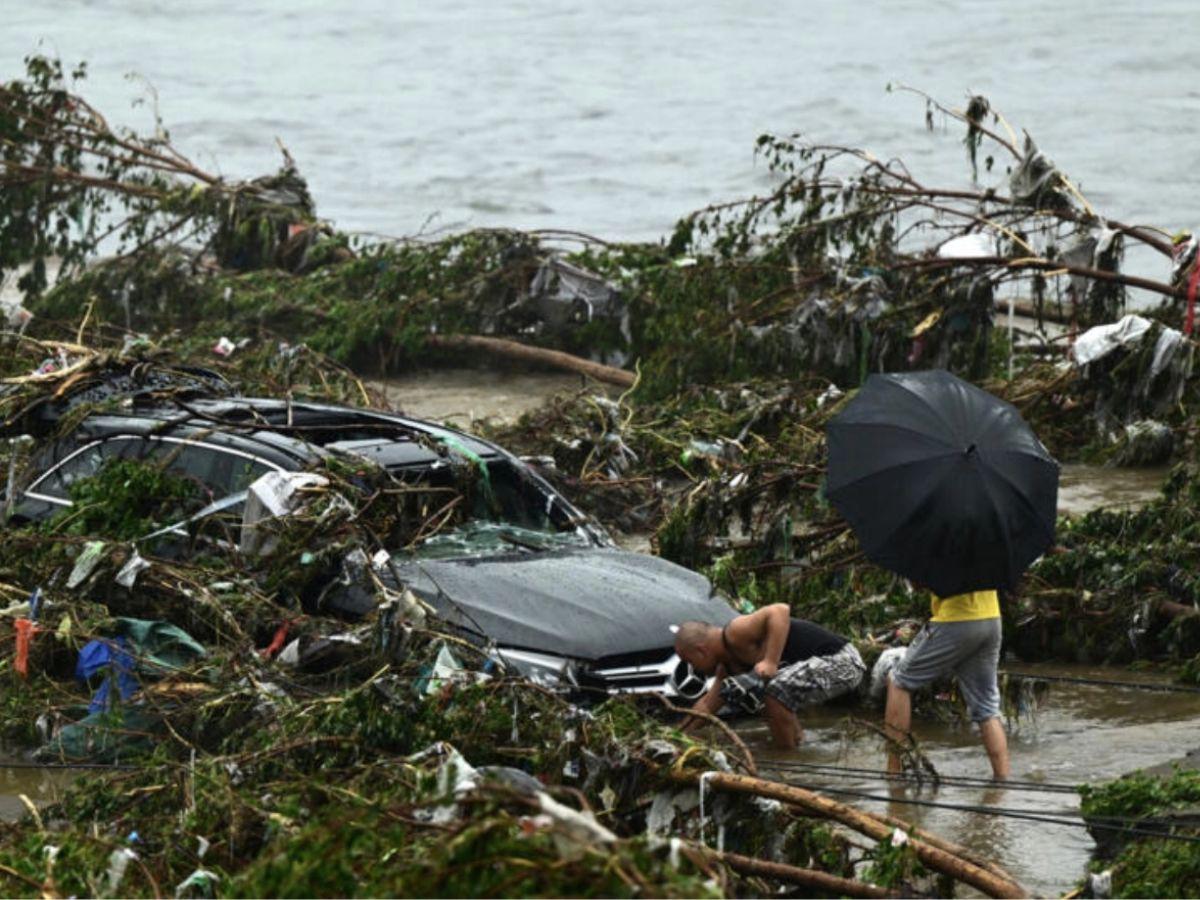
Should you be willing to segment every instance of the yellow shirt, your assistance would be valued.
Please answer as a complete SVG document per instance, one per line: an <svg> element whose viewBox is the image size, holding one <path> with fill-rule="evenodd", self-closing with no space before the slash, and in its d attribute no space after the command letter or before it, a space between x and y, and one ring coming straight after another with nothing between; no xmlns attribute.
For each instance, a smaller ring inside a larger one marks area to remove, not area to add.
<svg viewBox="0 0 1200 900"><path fill-rule="evenodd" d="M944 598L933 597L932 602L932 622L954 622L998 618L1000 614L998 596L996 590L984 590L971 592Z"/></svg>

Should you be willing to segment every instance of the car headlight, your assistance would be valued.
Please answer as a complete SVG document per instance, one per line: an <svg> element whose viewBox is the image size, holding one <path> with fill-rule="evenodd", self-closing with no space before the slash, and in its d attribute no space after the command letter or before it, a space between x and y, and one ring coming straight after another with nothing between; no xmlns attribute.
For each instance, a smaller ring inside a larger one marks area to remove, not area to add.
<svg viewBox="0 0 1200 900"><path fill-rule="evenodd" d="M576 685L573 661L566 658L527 651L503 648L496 651L496 656L503 666L539 685L547 687L561 687L565 684Z"/></svg>

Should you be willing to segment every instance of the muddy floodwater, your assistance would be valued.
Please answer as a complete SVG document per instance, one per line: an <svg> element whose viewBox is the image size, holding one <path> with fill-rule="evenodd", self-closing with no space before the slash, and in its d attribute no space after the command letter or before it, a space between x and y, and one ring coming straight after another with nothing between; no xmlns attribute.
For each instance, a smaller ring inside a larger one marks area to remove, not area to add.
<svg viewBox="0 0 1200 900"><path fill-rule="evenodd" d="M842 767L877 772L883 768L884 756L880 738L846 723L847 710L818 709L803 717L807 740L796 753L780 753L769 749L765 727L753 721L739 727L765 775L825 790L835 799L902 818L1001 863L1037 896L1057 896L1070 889L1083 873L1094 845L1078 816L1078 794L988 785L895 788L882 778L861 772L838 772L804 766ZM1175 759L1200 744L1200 694L1161 692L1053 682L1037 710L1010 724L1009 738L1013 781L1065 785L1102 782L1128 772ZM913 726L923 749L941 775L986 778L991 772L974 728L953 728L917 718ZM1130 681L1155 679L1114 669L1010 663L1011 670L1053 676ZM1027 811L1067 819L1072 824L1050 824L991 814L915 804L910 801ZM880 723L883 710L857 709L850 714ZM868 800L858 794L891 799L883 801Z"/></svg>
<svg viewBox="0 0 1200 900"><path fill-rule="evenodd" d="M1158 494L1170 468L1118 469L1074 464L1063 466L1061 471L1058 504L1060 514L1081 515L1093 509L1102 507L1112 509L1137 507L1154 498Z"/></svg>
<svg viewBox="0 0 1200 900"><path fill-rule="evenodd" d="M79 770L46 768L33 766L18 752L0 749L0 820L11 821L20 818L28 809L21 795L39 807L55 802L77 774Z"/></svg>
<svg viewBox="0 0 1200 900"><path fill-rule="evenodd" d="M580 375L511 372L473 369L448 369L415 373L379 382L374 386L382 389L390 403L406 414L467 429L474 420L490 419L499 422L514 421L557 393L574 393L586 387L591 392L605 392L605 387L584 380Z"/></svg>

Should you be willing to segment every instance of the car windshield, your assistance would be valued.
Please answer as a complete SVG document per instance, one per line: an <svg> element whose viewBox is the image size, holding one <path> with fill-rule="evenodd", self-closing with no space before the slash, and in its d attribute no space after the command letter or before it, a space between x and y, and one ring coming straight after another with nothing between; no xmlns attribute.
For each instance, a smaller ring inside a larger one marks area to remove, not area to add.
<svg viewBox="0 0 1200 900"><path fill-rule="evenodd" d="M473 497L470 518L458 525L440 530L411 548L413 555L421 558L434 559L468 556L484 556L518 552L535 552L571 547L591 546L589 538L579 530L561 500L541 485L521 465L505 459L486 462L486 473ZM436 483L427 473L420 478L427 483Z"/></svg>
<svg viewBox="0 0 1200 900"><path fill-rule="evenodd" d="M524 528L510 524L473 520L458 527L445 531L426 539L413 549L412 556L419 559L439 559L487 556L524 552L537 552L574 547L585 547L589 545L588 539L576 531L554 532Z"/></svg>

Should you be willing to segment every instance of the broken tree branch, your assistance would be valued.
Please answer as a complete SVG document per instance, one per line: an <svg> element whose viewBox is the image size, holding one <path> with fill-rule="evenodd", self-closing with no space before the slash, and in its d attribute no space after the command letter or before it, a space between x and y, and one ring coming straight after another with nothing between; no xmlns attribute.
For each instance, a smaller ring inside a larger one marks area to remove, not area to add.
<svg viewBox="0 0 1200 900"><path fill-rule="evenodd" d="M512 359L573 371L602 382L628 388L634 385L636 376L633 372L584 359L565 352L527 345L512 340L476 335L431 335L426 338L427 346L444 349L482 350Z"/></svg>
<svg viewBox="0 0 1200 900"><path fill-rule="evenodd" d="M705 785L711 789L753 795L792 804L839 822L877 841L890 839L897 826L874 815L827 798L803 788L753 777L721 772L705 774ZM1029 892L1016 881L998 876L991 871L916 837L910 836L910 844L922 863L975 888L992 898L1019 898L1029 896ZM695 772L678 776L682 781L695 782L699 777Z"/></svg>
<svg viewBox="0 0 1200 900"><path fill-rule="evenodd" d="M732 869L742 874L761 877L814 889L821 895L860 898L887 898L903 896L898 892L856 880L837 876L817 870L768 861L733 853L724 852L717 855L718 859Z"/></svg>

